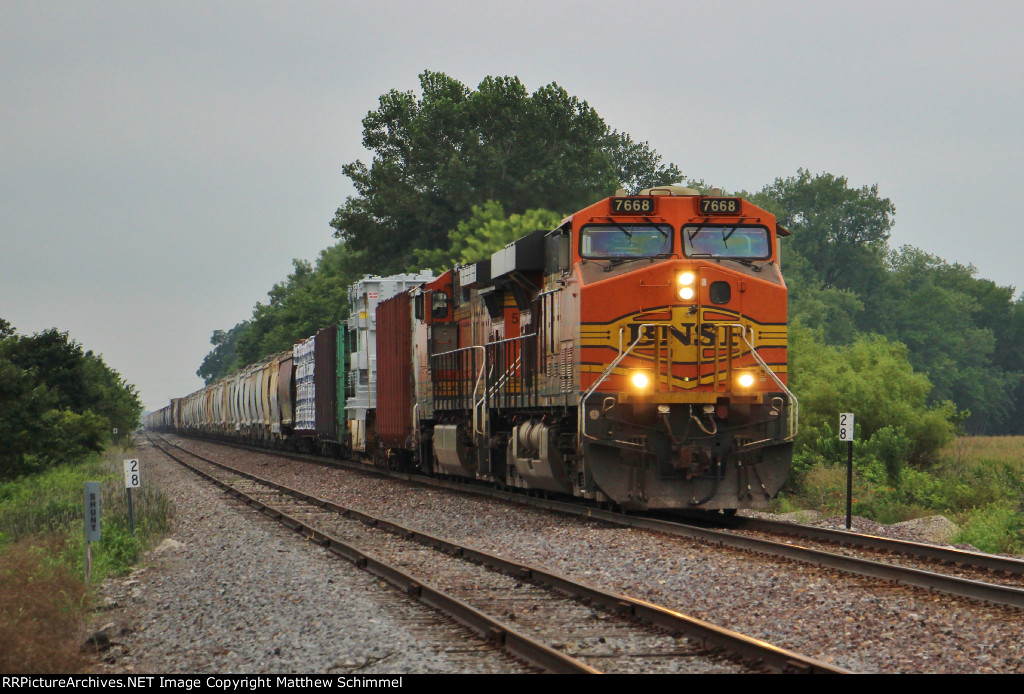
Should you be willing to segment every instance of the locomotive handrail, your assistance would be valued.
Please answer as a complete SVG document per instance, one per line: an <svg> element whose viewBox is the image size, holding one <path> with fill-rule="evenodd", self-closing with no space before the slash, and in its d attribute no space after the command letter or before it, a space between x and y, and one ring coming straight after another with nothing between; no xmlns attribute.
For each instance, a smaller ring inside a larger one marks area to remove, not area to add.
<svg viewBox="0 0 1024 694"><path fill-rule="evenodd" d="M481 361L480 371L476 380L472 397L473 403L472 425L474 434L486 435L486 432L477 430L479 420L477 413L481 402L486 408L486 386L484 395L479 404L476 400L476 395L480 384L484 377L485 370L487 365L486 350L484 346L473 346L465 349L479 349L483 351L483 357Z"/></svg>
<svg viewBox="0 0 1024 694"><path fill-rule="evenodd" d="M492 396L498 393L501 387L510 379L512 374L516 371L516 367L522 366L523 360L523 348L521 345L515 354L515 358L508 364L503 373L496 378L493 385L488 388L488 397ZM487 347L496 347L499 345L511 345L516 342L525 343L528 338L535 337L534 333L513 337L488 343Z"/></svg>
<svg viewBox="0 0 1024 694"><path fill-rule="evenodd" d="M620 328L619 338L620 346L620 353L618 357L609 364L600 377L581 398L578 406L579 410L578 417L578 439L588 438L592 440L598 440L590 436L585 433L584 418L584 414L585 403L597 388L611 373L614 369L637 345L644 337L645 329L649 327L655 327L659 324L650 323L640 324L638 331L638 336L634 342L623 352L621 346L624 329Z"/></svg>
<svg viewBox="0 0 1024 694"><path fill-rule="evenodd" d="M522 352L509 364L507 369L496 379L494 384L489 388L488 397L493 396L498 393L502 386L507 383L511 376L522 363Z"/></svg>
<svg viewBox="0 0 1024 694"><path fill-rule="evenodd" d="M530 333L519 336L490 342L485 346L491 351L489 365L503 370L492 379L489 375L486 396L490 405L495 396L502 398L501 391L515 376L518 371L521 388L520 395L524 394L532 403L534 398L533 385L528 380L531 355L529 348L530 341L539 339L537 333ZM497 403L499 407L507 405L509 394L505 392L504 399L499 399Z"/></svg>
<svg viewBox="0 0 1024 694"><path fill-rule="evenodd" d="M788 414L789 434L785 440L793 440L798 432L798 411L799 405L796 397L769 366L759 354L753 344L753 339L747 340L747 330L750 330L752 339L754 335L754 328L740 323L734 323L730 326L740 328L740 335L744 342L749 346L751 354L778 387L786 393L792 404Z"/></svg>
<svg viewBox="0 0 1024 694"><path fill-rule="evenodd" d="M477 433L484 433L477 431L477 411L483 401L485 404L485 396L478 402L477 397L481 382L484 380L484 374L487 364L487 358L485 346L476 345L438 353L430 356L430 362L431 368L433 371L435 362L442 361L448 361L459 358L456 355L463 353L469 353L473 350L482 350L482 356L480 369L475 381L472 395L470 396L473 407L473 430ZM459 394L458 398L464 398L466 395ZM454 367L461 370L461 364ZM455 382L461 383L461 378Z"/></svg>

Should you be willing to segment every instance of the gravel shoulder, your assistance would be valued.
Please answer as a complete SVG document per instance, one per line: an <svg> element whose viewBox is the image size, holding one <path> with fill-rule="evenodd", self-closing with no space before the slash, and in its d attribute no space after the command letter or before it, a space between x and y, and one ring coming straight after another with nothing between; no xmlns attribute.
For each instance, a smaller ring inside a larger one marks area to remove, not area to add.
<svg viewBox="0 0 1024 694"><path fill-rule="evenodd" d="M304 491L427 532L653 602L853 671L875 673L1024 673L1024 612L887 584L651 532L618 527L397 481L185 440L184 446ZM157 555L132 579L115 582L109 594L119 603L102 617L132 630L113 639L125 650L102 666L117 671L188 672L431 672L472 671L447 646L426 643L383 599L395 594L345 563L327 562L322 549L295 541L290 532L268 522L182 471L156 461L163 457L143 446L143 478L160 484L173 500L178 513L173 538L184 545ZM523 671L511 662L492 671Z"/></svg>
<svg viewBox="0 0 1024 694"><path fill-rule="evenodd" d="M530 672L528 668L376 579L237 502L146 446L139 447L146 483L160 487L174 507L173 532L129 577L106 580L100 588L106 606L93 625L111 640L110 648L97 655L93 671L125 673L316 673L344 674L490 672Z"/></svg>

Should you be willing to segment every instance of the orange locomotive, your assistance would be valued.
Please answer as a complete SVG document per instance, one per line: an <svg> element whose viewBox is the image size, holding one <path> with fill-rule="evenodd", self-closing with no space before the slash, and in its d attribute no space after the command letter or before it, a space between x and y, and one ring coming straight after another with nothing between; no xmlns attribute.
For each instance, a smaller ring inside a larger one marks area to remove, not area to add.
<svg viewBox="0 0 1024 694"><path fill-rule="evenodd" d="M377 451L393 464L409 465L429 472L482 479L501 485L569 494L634 509L724 509L764 507L783 485L789 468L798 406L786 383L787 290L779 267L778 236L787 234L771 214L739 198L704 196L690 189L670 187L604 199L565 219L556 230L530 233L482 262L456 268L378 306Z"/></svg>

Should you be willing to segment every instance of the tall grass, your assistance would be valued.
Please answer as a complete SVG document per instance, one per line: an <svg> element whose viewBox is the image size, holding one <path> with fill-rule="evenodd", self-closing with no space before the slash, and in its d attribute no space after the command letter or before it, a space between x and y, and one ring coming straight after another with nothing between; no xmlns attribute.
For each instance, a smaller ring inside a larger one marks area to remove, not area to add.
<svg viewBox="0 0 1024 694"><path fill-rule="evenodd" d="M135 536L130 533L127 509L127 499L122 476L122 459L134 457L132 449L117 448L79 464L58 466L40 474L0 484L0 547L33 536L57 535L65 540L63 549L59 553L61 563L84 574L85 541L84 534L84 482L98 480L101 484L101 518L102 540L92 546L93 572L98 580L110 575L124 575L139 557L149 539L167 532L170 516L169 505L164 497L149 487L134 489L132 498L136 530Z"/></svg>
<svg viewBox="0 0 1024 694"><path fill-rule="evenodd" d="M885 524L931 515L944 514L962 528L952 542L969 544L987 552L1024 554L1024 437L961 437L945 448L934 465L923 469L904 466L896 480L880 462L866 455L854 461L853 513ZM794 485L773 505L777 510L814 509L833 516L845 513L846 483L846 465L818 459L802 465Z"/></svg>
<svg viewBox="0 0 1024 694"><path fill-rule="evenodd" d="M91 545L92 563L91 582L96 585L108 576L126 574L150 544L168 531L171 513L166 497L145 486L132 492L136 533L130 533L122 471L122 459L136 457L132 448L114 448L83 463L52 468L43 473L0 484L0 672L70 672L81 666L81 661L69 655L78 651L74 633L88 616L91 598L85 586L84 485L85 481L101 482L101 540Z"/></svg>
<svg viewBox="0 0 1024 694"><path fill-rule="evenodd" d="M84 582L66 565L52 561L53 557L62 554L65 549L58 535L50 534L44 538L40 536L15 542L0 550L0 673L40 673L51 674L80 672L86 662L77 639L86 610L86 593Z"/></svg>

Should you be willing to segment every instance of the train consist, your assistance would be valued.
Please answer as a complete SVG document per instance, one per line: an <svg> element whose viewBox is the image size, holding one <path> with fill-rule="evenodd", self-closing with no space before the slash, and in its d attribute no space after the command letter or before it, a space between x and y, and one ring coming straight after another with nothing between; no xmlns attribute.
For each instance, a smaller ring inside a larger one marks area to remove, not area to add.
<svg viewBox="0 0 1024 694"><path fill-rule="evenodd" d="M797 422L797 402L787 387L787 291L779 266L778 236L787 234L771 214L739 198L709 196L671 186L603 199L565 219L556 229L532 232L493 254L490 259L434 274L367 277L350 288L351 316L340 325L328 327L284 353L273 355L148 416L147 427L364 459L367 463L486 481L496 485L557 493L615 504L626 509L731 509L764 507L783 485L789 468Z"/></svg>

